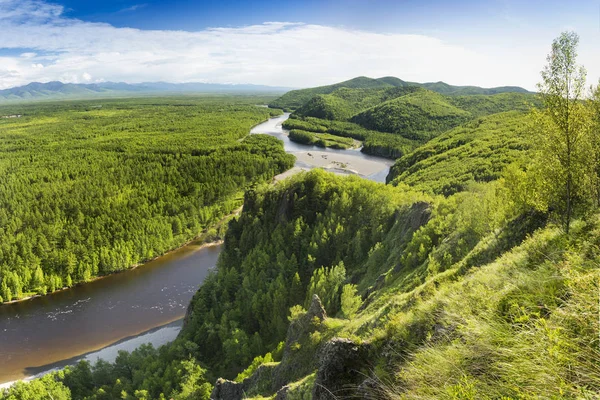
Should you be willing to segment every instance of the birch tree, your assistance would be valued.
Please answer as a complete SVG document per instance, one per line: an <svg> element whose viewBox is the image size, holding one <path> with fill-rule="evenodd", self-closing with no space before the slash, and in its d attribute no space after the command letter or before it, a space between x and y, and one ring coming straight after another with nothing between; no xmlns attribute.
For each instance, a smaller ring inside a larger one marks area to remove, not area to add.
<svg viewBox="0 0 600 400"><path fill-rule="evenodd" d="M565 230L568 234L575 209L585 197L586 181L589 181L586 148L588 144L585 137L588 123L587 108L583 102L586 77L586 70L576 62L579 37L575 32L564 32L553 41L551 53L547 56L547 64L541 73L542 82L537 86L545 107L542 111L534 112L535 127L539 134L536 141L540 157L537 161L536 168L541 175L547 199L548 205L559 212Z"/></svg>

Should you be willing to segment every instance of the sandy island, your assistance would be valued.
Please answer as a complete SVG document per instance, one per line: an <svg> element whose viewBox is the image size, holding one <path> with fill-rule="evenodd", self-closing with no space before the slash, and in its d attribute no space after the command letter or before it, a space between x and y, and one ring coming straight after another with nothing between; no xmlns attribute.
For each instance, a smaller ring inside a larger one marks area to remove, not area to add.
<svg viewBox="0 0 600 400"><path fill-rule="evenodd" d="M332 170L339 170L364 176L369 176L390 167L394 161L380 160L382 161L373 161L359 158L356 154L345 154L343 153L335 154L319 151L308 151L304 152L293 152L299 162L308 166L322 168Z"/></svg>

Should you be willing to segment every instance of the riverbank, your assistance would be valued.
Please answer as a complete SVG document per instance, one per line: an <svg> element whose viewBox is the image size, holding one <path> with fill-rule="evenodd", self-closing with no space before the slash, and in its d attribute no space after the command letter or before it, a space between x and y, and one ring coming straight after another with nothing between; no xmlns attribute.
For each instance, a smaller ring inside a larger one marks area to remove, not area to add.
<svg viewBox="0 0 600 400"><path fill-rule="evenodd" d="M84 282L79 282L71 286L66 286L56 290L43 294L36 294L13 300L6 302L0 303L0 307L7 305L15 304L25 302L30 300L55 294L85 285L116 275L142 267L147 264L178 251L185 247L194 246L198 245L197 250L207 247L211 247L218 246L223 244L223 239L219 237L215 240L211 239L208 233L215 229L218 231L220 227L231 219L240 214L243 205L224 217L215 224L207 228L199 235L161 254L154 257L135 264L130 267L123 270L113 272L109 274L98 276Z"/></svg>
<svg viewBox="0 0 600 400"><path fill-rule="evenodd" d="M376 173L381 170L381 164L382 163L358 158L350 154L338 153L330 153L322 151L307 151L305 152L294 153L298 161L307 165L310 167L316 167L331 170L338 170L363 176L369 176Z"/></svg>
<svg viewBox="0 0 600 400"><path fill-rule="evenodd" d="M0 307L0 383L25 378L45 370L93 351L127 341L123 350L132 351L144 342L133 338L183 318L190 301L208 274L215 268L221 249L219 241L210 243L192 243L147 263L141 268L136 268L47 296L38 297L29 301ZM165 343L161 336L147 336L148 341L157 346ZM172 331L169 341L177 336Z"/></svg>
<svg viewBox="0 0 600 400"><path fill-rule="evenodd" d="M111 343L106 343L97 347L86 350L81 354L67 359L58 361L47 365L26 368L26 377L15 375L12 380L4 382L0 382L0 389L7 388L20 381L28 381L39 378L47 374L77 363L82 360L94 363L99 360L110 362L114 362L120 351L131 351L143 344L150 343L156 348L173 341L177 336L183 324L183 318L174 318L174 319L160 326L144 331L139 332Z"/></svg>
<svg viewBox="0 0 600 400"><path fill-rule="evenodd" d="M275 181L278 181L302 171L306 171L315 168L322 168L330 172L346 175L355 174L364 178L384 183L390 167L394 164L394 160L365 154L357 149L339 149L323 148L313 145L297 143L290 139L288 130L283 128L283 124L289 117L291 113L285 113L280 116L272 118L268 121L253 128L250 134L269 134L283 141L285 150L296 157L295 167L275 177Z"/></svg>

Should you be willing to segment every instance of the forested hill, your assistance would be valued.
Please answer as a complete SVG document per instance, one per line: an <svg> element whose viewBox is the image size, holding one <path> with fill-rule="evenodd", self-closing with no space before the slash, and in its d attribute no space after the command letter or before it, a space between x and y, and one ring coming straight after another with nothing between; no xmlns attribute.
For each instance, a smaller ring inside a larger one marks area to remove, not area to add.
<svg viewBox="0 0 600 400"><path fill-rule="evenodd" d="M438 93L450 95L488 95L502 93L531 93L521 87L509 86L490 88L483 88L475 86L455 86L442 82L419 83L404 81L395 77L370 78L362 76L342 82L330 85L289 91L281 97L270 103L271 107L287 110L295 110L303 105L314 96L320 94L329 94L341 88L360 89L381 89L397 87L421 87Z"/></svg>
<svg viewBox="0 0 600 400"><path fill-rule="evenodd" d="M325 88L334 90L327 94L315 94L298 107L284 124L285 128L292 129L290 139L295 141L297 137L311 137L315 140L323 139L327 135L335 135L353 138L363 142L362 152L395 159L404 156L439 135L452 129L485 116L511 111L524 112L541 105L539 99L535 94L524 92L507 92L491 94L441 94L423 87L407 84L403 86L388 86L394 83L400 85L405 83L395 78L382 78L384 81L365 78L358 78L349 82L351 86L361 86L353 88L337 86L345 83L314 89L321 91ZM285 101L294 92L289 92L274 102ZM304 99L302 95L295 100ZM371 82L375 87L368 87Z"/></svg>
<svg viewBox="0 0 600 400"><path fill-rule="evenodd" d="M276 87L260 85L195 83L182 83L150 82L135 84L131 84L120 82L108 82L85 84L64 83L57 81L43 83L35 82L22 86L0 90L0 103L19 102L38 100L76 99L101 98L147 95L151 94L158 95L167 93L171 94L179 93L285 93L289 88Z"/></svg>

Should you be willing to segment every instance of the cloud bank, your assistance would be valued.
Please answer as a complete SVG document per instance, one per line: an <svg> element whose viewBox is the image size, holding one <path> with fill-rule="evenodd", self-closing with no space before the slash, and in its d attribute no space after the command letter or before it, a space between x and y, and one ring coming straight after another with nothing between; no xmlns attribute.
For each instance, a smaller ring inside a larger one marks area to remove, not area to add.
<svg viewBox="0 0 600 400"><path fill-rule="evenodd" d="M492 57L429 36L405 34L386 34L352 30L342 28L298 23L274 22L236 28L213 28L197 32L131 29L114 27L108 24L87 22L65 16L63 7L38 0L0 0L0 49L9 49L11 55L0 57L0 89L37 81L59 80L74 83L107 81L142 82L146 81L248 83L294 87L304 87L330 83L362 75L377 77L391 75L402 79L421 82L442 80L454 84L470 84L483 86L518 85L533 89L544 60L545 48L538 54L523 55L519 58L498 56ZM522 57L532 57L530 63Z"/></svg>

